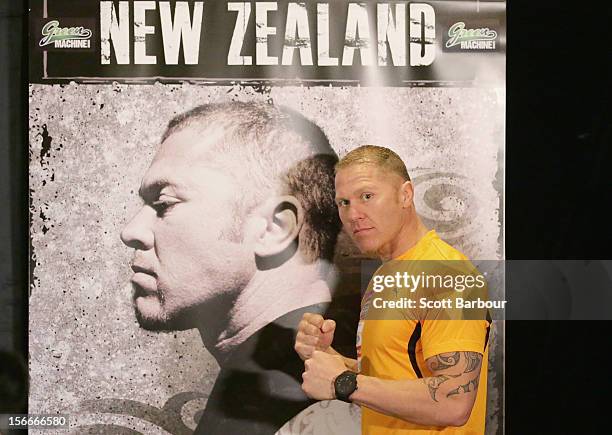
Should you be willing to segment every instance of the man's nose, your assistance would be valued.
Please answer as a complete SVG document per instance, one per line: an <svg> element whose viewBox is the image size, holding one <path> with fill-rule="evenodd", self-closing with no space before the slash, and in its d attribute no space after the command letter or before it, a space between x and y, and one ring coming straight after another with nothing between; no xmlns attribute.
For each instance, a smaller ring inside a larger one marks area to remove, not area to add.
<svg viewBox="0 0 612 435"><path fill-rule="evenodd" d="M363 218L365 216L364 215L362 211L358 205L351 205L348 210L348 217L350 221L351 222L355 222Z"/></svg>
<svg viewBox="0 0 612 435"><path fill-rule="evenodd" d="M152 229L152 220L155 214L154 210L150 210L151 213L148 212L147 207L143 207L122 230L120 236L123 243L128 247L140 250L148 250L152 248L154 243L154 235Z"/></svg>

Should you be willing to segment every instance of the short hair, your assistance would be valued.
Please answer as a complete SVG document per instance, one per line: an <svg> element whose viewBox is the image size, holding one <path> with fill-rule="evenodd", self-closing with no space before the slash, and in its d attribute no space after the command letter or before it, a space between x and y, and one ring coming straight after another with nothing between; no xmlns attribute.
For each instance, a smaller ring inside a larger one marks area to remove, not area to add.
<svg viewBox="0 0 612 435"><path fill-rule="evenodd" d="M336 173L341 169L358 164L371 164L397 174L405 181L411 181L410 176L404 163L397 153L388 148L374 145L363 145L350 151L336 163L335 168Z"/></svg>
<svg viewBox="0 0 612 435"><path fill-rule="evenodd" d="M332 260L337 239L341 226L334 198L334 166L338 159L325 134L317 125L295 111L268 103L244 102L203 104L172 119L162 137L162 142L174 133L187 128L195 128L204 133L216 128L221 132L219 141L211 145L212 160L225 163L221 169L232 172L242 183L244 190L236 202L243 217L255 206L263 202L271 191L280 189L280 193L293 195L301 203L303 210L303 225L299 235L299 248L306 261L313 262L318 259Z"/></svg>

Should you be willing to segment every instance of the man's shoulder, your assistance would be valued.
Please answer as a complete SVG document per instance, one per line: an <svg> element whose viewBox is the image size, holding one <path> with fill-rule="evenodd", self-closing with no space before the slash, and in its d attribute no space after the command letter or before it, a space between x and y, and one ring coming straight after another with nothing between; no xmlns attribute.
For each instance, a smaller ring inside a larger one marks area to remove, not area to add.
<svg viewBox="0 0 612 435"><path fill-rule="evenodd" d="M418 245L418 249L413 252L408 258L401 258L407 260L444 260L453 261L457 260L462 261L469 259L462 252L440 238L436 232L433 230L425 235Z"/></svg>

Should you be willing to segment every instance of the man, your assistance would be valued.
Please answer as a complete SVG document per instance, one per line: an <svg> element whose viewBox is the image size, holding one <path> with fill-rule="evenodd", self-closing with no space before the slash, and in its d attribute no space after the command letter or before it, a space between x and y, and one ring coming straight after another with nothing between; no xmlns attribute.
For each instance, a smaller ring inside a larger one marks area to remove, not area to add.
<svg viewBox="0 0 612 435"><path fill-rule="evenodd" d="M196 430L200 434L237 434L247 430L253 434L272 434L288 420L311 403L300 388L301 361L292 349L298 323L304 312L325 313L331 300L330 288L325 280L340 227L333 196L333 167L337 159L323 132L315 125L296 113L267 104L245 103L205 104L173 119L163 136L161 145L142 181L139 193L145 204L121 233L123 243L135 250L132 264L135 312L140 325L147 330L167 331L197 328L205 346L218 362L221 369Z"/></svg>
<svg viewBox="0 0 612 435"><path fill-rule="evenodd" d="M300 323L295 349L304 361L303 388L308 396L318 400L338 398L362 406L362 434L438 434L442 433L483 434L486 403L488 320L441 320L427 310L402 309L403 317L395 317L391 320L373 320L372 289L371 284L363 297L357 341L357 359L344 357L331 346L336 324L333 320L314 313L306 313ZM467 262L467 258L438 237L434 230L428 230L417 215L413 201L413 188L406 167L397 154L386 148L368 145L357 148L346 155L336 166L335 184L337 205L344 230L349 234L361 251L377 256L383 261L383 268L393 260L412 264L420 261Z"/></svg>

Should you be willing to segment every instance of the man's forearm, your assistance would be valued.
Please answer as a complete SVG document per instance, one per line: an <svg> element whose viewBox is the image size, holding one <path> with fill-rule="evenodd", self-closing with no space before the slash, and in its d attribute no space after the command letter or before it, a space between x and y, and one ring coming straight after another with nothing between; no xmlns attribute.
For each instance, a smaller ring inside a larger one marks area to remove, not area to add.
<svg viewBox="0 0 612 435"><path fill-rule="evenodd" d="M348 370L350 370L356 373L358 372L358 367L357 360L355 359L346 357L338 352L330 346L329 346L326 351L328 353L332 355L334 355L342 357L344 363Z"/></svg>
<svg viewBox="0 0 612 435"><path fill-rule="evenodd" d="M461 426L468 420L474 400L473 396L467 398L460 382L448 376L438 376L414 380L385 380L373 377L358 375L357 380L358 388L350 397L351 401L387 415L391 415L416 424L434 426Z"/></svg>

